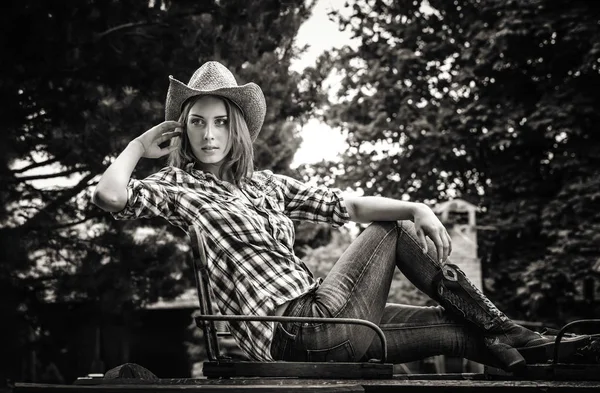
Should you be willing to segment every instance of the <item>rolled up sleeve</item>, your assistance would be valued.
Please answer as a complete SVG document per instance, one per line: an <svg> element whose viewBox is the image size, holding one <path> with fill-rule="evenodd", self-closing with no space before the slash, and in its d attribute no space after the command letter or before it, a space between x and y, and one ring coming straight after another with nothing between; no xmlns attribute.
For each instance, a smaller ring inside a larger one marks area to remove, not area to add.
<svg viewBox="0 0 600 393"><path fill-rule="evenodd" d="M341 190L334 188L320 187L309 185L287 176L271 174L270 178L283 202L285 214L289 216L291 220L308 221L322 223L328 223L335 227L339 227L349 222L350 218Z"/></svg>
<svg viewBox="0 0 600 393"><path fill-rule="evenodd" d="M127 192L128 196L125 208L121 211L112 213L113 218L120 220L129 220L143 218L162 217L171 221L176 221L176 194L172 186L174 182L174 175L167 167L157 173L153 174L142 180L131 179L127 187Z"/></svg>

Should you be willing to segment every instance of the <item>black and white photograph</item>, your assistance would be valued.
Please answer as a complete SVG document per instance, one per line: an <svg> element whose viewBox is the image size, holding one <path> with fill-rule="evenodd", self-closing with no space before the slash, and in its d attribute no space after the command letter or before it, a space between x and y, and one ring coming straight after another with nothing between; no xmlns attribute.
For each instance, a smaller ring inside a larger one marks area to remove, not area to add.
<svg viewBox="0 0 600 393"><path fill-rule="evenodd" d="M103 392L558 392L600 391L600 12L600 0L6 0L0 18L0 393Z"/></svg>

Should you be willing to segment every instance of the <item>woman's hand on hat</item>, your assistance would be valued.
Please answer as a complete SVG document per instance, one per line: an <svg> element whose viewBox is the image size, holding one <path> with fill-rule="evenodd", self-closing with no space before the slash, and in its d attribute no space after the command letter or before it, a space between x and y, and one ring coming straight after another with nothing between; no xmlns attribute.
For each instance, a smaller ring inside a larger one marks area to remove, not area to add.
<svg viewBox="0 0 600 393"><path fill-rule="evenodd" d="M132 143L136 142L142 147L142 156L148 158L160 158L170 153L179 147L176 145L161 147L160 145L174 137L180 136L182 132L181 128L182 124L176 121L165 121L152 128L133 140Z"/></svg>

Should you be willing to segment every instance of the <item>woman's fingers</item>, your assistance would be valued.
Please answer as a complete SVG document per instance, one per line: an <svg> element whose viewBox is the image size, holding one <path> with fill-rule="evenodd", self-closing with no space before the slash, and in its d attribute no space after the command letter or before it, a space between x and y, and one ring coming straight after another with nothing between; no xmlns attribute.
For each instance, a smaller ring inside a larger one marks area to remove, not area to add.
<svg viewBox="0 0 600 393"><path fill-rule="evenodd" d="M440 231L440 236L442 243L443 247L442 248L442 255L440 255L440 260L441 264L446 262L449 255L450 244L450 240L445 229L443 227Z"/></svg>
<svg viewBox="0 0 600 393"><path fill-rule="evenodd" d="M182 128L181 123L174 121L166 121L159 124L152 128L145 134L150 134L148 135L154 142L158 139L163 135L174 131L178 128Z"/></svg>
<svg viewBox="0 0 600 393"><path fill-rule="evenodd" d="M169 132L165 133L159 138L155 142L152 147L156 150L156 154L157 158L171 153L179 148L179 144L175 143L176 144L171 144L164 147L160 147L160 143L161 144L168 140L172 138L180 135L181 133L177 131L172 131L174 132Z"/></svg>
<svg viewBox="0 0 600 393"><path fill-rule="evenodd" d="M165 155L169 154L174 151L178 149L179 146L175 145L171 145L173 146L168 146L160 149L158 154L161 157Z"/></svg>
<svg viewBox="0 0 600 393"><path fill-rule="evenodd" d="M153 127L135 139L144 147L143 157L150 158L158 158L170 153L178 147L175 145L161 148L160 145L174 137L182 135L182 126L180 122L174 121L165 121Z"/></svg>
<svg viewBox="0 0 600 393"><path fill-rule="evenodd" d="M159 144L165 141L173 135L171 133L182 131L177 131L177 128L182 128L181 123L174 121L165 121L151 128L135 139L142 141L143 145L147 147L154 144ZM164 135L168 135L166 139L161 139Z"/></svg>
<svg viewBox="0 0 600 393"><path fill-rule="evenodd" d="M180 130L176 130L174 131L170 131L162 133L156 140L155 138L155 143L158 145L174 137L181 135L181 131Z"/></svg>
<svg viewBox="0 0 600 393"><path fill-rule="evenodd" d="M451 239L444 227L442 227L437 230L429 228L431 229L427 231L427 236L431 239L434 244L436 248L437 259L441 263L445 263L450 255L451 249ZM418 229L417 232L420 244L426 244L424 239L423 230ZM424 252L426 252L427 248L425 245Z"/></svg>
<svg viewBox="0 0 600 393"><path fill-rule="evenodd" d="M426 254L428 250L427 243L425 235L423 231L420 227L417 227L416 230L417 236L422 249L423 253Z"/></svg>
<svg viewBox="0 0 600 393"><path fill-rule="evenodd" d="M182 123L175 121L165 121L156 126L156 127L162 131L160 132L165 132L170 131L176 128L182 127Z"/></svg>
<svg viewBox="0 0 600 393"><path fill-rule="evenodd" d="M155 137L160 136L174 132L178 132L178 128L180 133L180 131L182 126L181 123L174 121L166 121L162 123L155 127L156 131L155 132Z"/></svg>
<svg viewBox="0 0 600 393"><path fill-rule="evenodd" d="M442 238L438 232L435 236L432 237L432 239L435 245L436 245L437 257L440 263L443 263L444 259L444 244L442 240Z"/></svg>

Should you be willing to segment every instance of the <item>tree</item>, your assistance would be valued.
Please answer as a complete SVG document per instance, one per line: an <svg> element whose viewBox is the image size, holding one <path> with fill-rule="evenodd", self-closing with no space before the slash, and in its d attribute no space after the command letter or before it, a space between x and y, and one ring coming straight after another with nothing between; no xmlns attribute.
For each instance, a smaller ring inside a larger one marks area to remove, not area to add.
<svg viewBox="0 0 600 393"><path fill-rule="evenodd" d="M116 222L89 202L90 190L111 160L134 137L162 120L169 73L184 82L201 63L215 58L231 68L240 84L253 80L263 87L269 105L265 125L256 145L257 167L286 171L299 143L298 126L309 115L320 99L310 91L301 89L303 76L288 70L290 62L300 51L293 42L300 25L308 16L314 2L270 0L250 3L242 0L121 2L117 1L72 1L52 2L25 0L10 3L0 17L3 57L0 86L4 130L0 136L0 177L4 186L0 192L0 287L9 292L2 304L2 313L6 318L28 326L40 326L34 312L36 305L50 297L57 301L79 299L92 302L102 310L117 312L134 309L159 297L172 297L188 286L185 241L180 231L167 226L160 220L145 222ZM27 328L7 335L2 369L14 363L19 350L29 340ZM142 160L133 176L140 178L157 169L163 162ZM19 370L12 368L7 373L14 375Z"/></svg>
<svg viewBox="0 0 600 393"><path fill-rule="evenodd" d="M511 316L556 322L589 315L593 310L582 302L581 279L592 274L592 266L598 259L599 213L597 208L600 138L593 128L599 119L596 108L600 100L598 90L594 88L600 78L598 18L600 7L596 2L455 0L405 1L370 0L353 2L348 15L332 14L342 28L348 28L361 40L357 50L348 47L326 56L330 64L343 78L336 100L323 117L332 125L347 132L350 149L340 162L316 168L316 173L337 173L335 184L341 187L360 187L366 193L433 202L460 197L480 206L480 252L487 274L487 291Z"/></svg>

